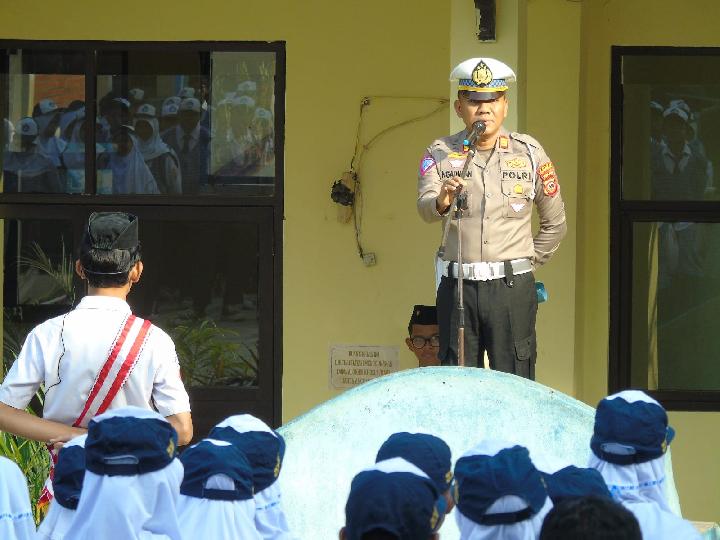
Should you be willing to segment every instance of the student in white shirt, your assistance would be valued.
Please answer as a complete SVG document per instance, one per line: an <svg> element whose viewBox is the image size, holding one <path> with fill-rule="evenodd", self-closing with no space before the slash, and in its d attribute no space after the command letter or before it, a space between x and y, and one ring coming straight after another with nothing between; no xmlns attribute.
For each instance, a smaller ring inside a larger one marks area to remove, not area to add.
<svg viewBox="0 0 720 540"><path fill-rule="evenodd" d="M75 518L65 536L66 540L182 540L177 514L177 506L183 474L183 466L177 458L177 434L170 424L156 412L134 407L122 407L97 416L90 422L85 447L85 475Z"/></svg>
<svg viewBox="0 0 720 540"><path fill-rule="evenodd" d="M257 530L264 540L294 540L284 512L278 479L281 471L285 450L285 442L281 435L276 432L259 419L249 414L232 416L222 421L210 431L209 438L228 442L240 450L247 458L252 468L256 510L255 515L255 523Z"/></svg>
<svg viewBox="0 0 720 540"><path fill-rule="evenodd" d="M181 455L180 460L184 468L184 478L180 488L180 495L177 508L179 526L184 540L195 540L200 538L223 539L263 540L254 523L255 511L255 502L253 498L253 471L248 459L238 448L227 442L210 439L204 439L199 443L190 447Z"/></svg>
<svg viewBox="0 0 720 540"><path fill-rule="evenodd" d="M192 423L188 395L181 380L177 355L171 338L159 328L133 315L126 301L126 296L142 274L137 217L126 213L106 212L91 214L76 266L77 273L89 282L88 293L73 311L40 324L29 333L19 355L0 387L0 429L30 439L47 442L66 441L85 432L85 428L92 417L107 410L129 405L156 410L171 423L178 433L180 445L188 444L192 437ZM46 390L42 418L29 414L24 410L41 386Z"/></svg>
<svg viewBox="0 0 720 540"><path fill-rule="evenodd" d="M665 454L675 435L673 428L668 425L667 413L658 402L642 391L626 390L602 399L596 410L594 430L590 445L592 451L588 465L601 473L614 499L619 502L634 514L638 521L644 538L656 540L691 540L701 538L691 523L674 514L671 509L666 496Z"/></svg>
<svg viewBox="0 0 720 540"><path fill-rule="evenodd" d="M37 536L39 540L63 540L75 516L82 488L85 471L85 442L88 435L83 435L72 439L65 444L59 452L53 480L54 497L47 515L38 528Z"/></svg>

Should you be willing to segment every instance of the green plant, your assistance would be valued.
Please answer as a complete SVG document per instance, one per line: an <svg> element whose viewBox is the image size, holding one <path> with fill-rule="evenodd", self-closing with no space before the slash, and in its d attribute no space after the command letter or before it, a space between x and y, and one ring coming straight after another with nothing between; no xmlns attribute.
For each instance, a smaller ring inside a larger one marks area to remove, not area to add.
<svg viewBox="0 0 720 540"><path fill-rule="evenodd" d="M245 344L238 342L239 333L229 329L218 327L214 321L207 319L190 321L170 327L168 332L174 340L185 384L191 387L206 386L251 386L257 381L257 354Z"/></svg>
<svg viewBox="0 0 720 540"><path fill-rule="evenodd" d="M49 454L43 443L22 438L0 430L0 454L15 462L26 477L36 524L42 519L42 510L37 507L37 502L49 473ZM0 382L18 356L22 341L21 332L17 324L11 321L6 310L4 310L3 327L3 354L2 371L0 375ZM42 391L38 391L36 397L41 407L44 400L44 395ZM30 406L25 410L31 414L36 414Z"/></svg>
<svg viewBox="0 0 720 540"><path fill-rule="evenodd" d="M25 256L20 256L18 259L21 265L38 271L51 277L55 288L54 292L68 299L72 304L75 298L74 279L74 264L72 258L66 251L64 240L61 236L62 256L61 260L56 266L37 242L32 242L29 249L29 255Z"/></svg>

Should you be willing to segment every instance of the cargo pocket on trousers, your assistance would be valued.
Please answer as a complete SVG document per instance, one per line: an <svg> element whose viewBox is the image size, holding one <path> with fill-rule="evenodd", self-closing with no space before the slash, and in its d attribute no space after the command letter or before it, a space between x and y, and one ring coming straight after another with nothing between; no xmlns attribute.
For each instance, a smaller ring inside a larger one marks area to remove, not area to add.
<svg viewBox="0 0 720 540"><path fill-rule="evenodd" d="M515 374L527 378L534 378L534 366L532 365L534 357L533 352L533 336L528 337L514 342L515 352Z"/></svg>

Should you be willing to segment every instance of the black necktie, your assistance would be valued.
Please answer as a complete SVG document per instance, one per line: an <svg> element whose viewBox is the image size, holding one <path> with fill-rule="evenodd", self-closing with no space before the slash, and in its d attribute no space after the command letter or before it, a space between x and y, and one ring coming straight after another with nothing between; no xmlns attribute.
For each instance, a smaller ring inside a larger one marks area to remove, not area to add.
<svg viewBox="0 0 720 540"><path fill-rule="evenodd" d="M186 133L185 133L183 137L183 146L181 152L187 154L190 150L189 146L190 138L190 134Z"/></svg>

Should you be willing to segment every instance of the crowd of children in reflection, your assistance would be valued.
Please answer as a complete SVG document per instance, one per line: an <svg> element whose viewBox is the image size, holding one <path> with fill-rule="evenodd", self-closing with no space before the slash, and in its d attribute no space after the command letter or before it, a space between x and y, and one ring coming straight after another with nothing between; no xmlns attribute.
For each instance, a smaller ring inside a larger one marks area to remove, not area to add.
<svg viewBox="0 0 720 540"><path fill-rule="evenodd" d="M234 92L229 92L214 106L210 105L207 85L182 88L177 96L153 99L141 88L131 88L125 96L112 91L99 99L95 125L97 194L194 194L210 192L216 183L235 183L241 177L274 176L274 120L271 96L259 100L257 83L249 80L239 84ZM0 138L2 145L3 192L47 193L87 193L86 180L86 103L77 99L60 108L52 98L39 100L30 115L12 122L5 118Z"/></svg>

